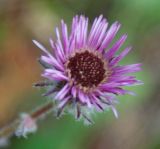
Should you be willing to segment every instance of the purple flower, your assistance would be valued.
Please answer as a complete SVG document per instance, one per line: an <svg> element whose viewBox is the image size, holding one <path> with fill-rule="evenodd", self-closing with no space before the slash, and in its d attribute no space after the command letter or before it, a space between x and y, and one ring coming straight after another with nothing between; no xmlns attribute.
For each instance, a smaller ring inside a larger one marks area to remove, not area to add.
<svg viewBox="0 0 160 149"><path fill-rule="evenodd" d="M45 68L42 74L43 77L48 79L50 81L36 84L36 86L45 86L49 88L46 94L44 95L52 97L55 103L58 110L58 116L62 112L65 107L70 111L74 111L75 116L78 118L83 117L89 121L88 114L95 110L99 111L103 111L107 108L111 108L117 118L118 115L115 108L116 102L117 104L116 95L134 94L132 92L122 88L125 86L137 85L142 83L141 81L137 80L135 76L125 75L132 73L142 70L140 69L141 64L133 64L122 66L117 64L128 54L132 47L125 48L119 55L115 55L117 51L121 48L127 37L127 34L122 35L110 48L109 46L120 28L121 25L117 22L113 23L109 28L108 23L106 19L102 15L95 19L89 31L88 26L88 18L82 16L75 16L72 21L71 31L69 35L67 26L62 19L61 24L61 32L56 27L56 34L57 38L55 42L50 38L50 43L52 50L52 54L47 50L38 42L34 40L33 41L45 54L40 58L40 62Z"/></svg>

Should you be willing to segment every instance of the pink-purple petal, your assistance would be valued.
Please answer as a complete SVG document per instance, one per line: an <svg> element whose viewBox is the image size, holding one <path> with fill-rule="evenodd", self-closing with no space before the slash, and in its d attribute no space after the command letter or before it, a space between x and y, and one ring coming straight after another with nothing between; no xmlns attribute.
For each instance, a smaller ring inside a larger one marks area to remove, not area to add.
<svg viewBox="0 0 160 149"><path fill-rule="evenodd" d="M52 57L52 56L44 46L37 41L36 40L32 40L35 45L43 51L43 52Z"/></svg>
<svg viewBox="0 0 160 149"><path fill-rule="evenodd" d="M86 101L84 93L79 89L78 91L78 95L79 99L82 103L86 103Z"/></svg>
<svg viewBox="0 0 160 149"><path fill-rule="evenodd" d="M109 64L110 66L114 66L115 65L119 63L117 62L119 62L130 52L131 48L132 47L128 47L120 53L117 57L113 58L111 62Z"/></svg>
<svg viewBox="0 0 160 149"><path fill-rule="evenodd" d="M106 49L113 39L118 31L120 27L120 24L117 22L115 22L109 29L106 34L106 36L103 40L103 41L99 49L100 52L101 50L101 52L105 49Z"/></svg>
<svg viewBox="0 0 160 149"><path fill-rule="evenodd" d="M46 56L41 56L41 60L51 65L52 65L58 69L62 71L64 71L64 66L59 63L56 59L52 57L53 58Z"/></svg>
<svg viewBox="0 0 160 149"><path fill-rule="evenodd" d="M133 64L122 66L118 66L112 69L114 72L113 74L122 75L122 74L133 73L139 71L141 71L141 65L143 64L139 63L137 64Z"/></svg>
<svg viewBox="0 0 160 149"><path fill-rule="evenodd" d="M101 14L97 20L96 18L92 26L88 39L88 46L90 44L92 40L94 35L95 35L97 28L100 24L101 21L103 17Z"/></svg>
<svg viewBox="0 0 160 149"><path fill-rule="evenodd" d="M64 107L67 103L71 97L69 96L67 97L66 97L61 101L60 102L58 105L58 109L60 109Z"/></svg>
<svg viewBox="0 0 160 149"><path fill-rule="evenodd" d="M57 94L55 97L55 99L61 100L65 99L64 98L67 94L70 89L70 88L69 84L66 84Z"/></svg>
<svg viewBox="0 0 160 149"><path fill-rule="evenodd" d="M73 98L76 98L77 96L77 89L73 86L71 90L71 91Z"/></svg>
<svg viewBox="0 0 160 149"><path fill-rule="evenodd" d="M69 42L68 35L68 30L67 26L62 19L61 23L62 33L62 37L63 45L65 53L67 53L68 49Z"/></svg>
<svg viewBox="0 0 160 149"><path fill-rule="evenodd" d="M113 48L111 48L106 52L105 57L106 59L110 60L114 55L120 48L123 44L127 38L127 35L123 35L112 47Z"/></svg>

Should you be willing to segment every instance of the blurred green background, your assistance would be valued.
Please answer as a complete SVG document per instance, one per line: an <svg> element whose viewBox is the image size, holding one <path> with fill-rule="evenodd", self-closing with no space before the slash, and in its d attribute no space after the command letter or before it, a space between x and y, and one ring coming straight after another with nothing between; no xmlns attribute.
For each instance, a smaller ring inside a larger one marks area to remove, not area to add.
<svg viewBox="0 0 160 149"><path fill-rule="evenodd" d="M137 74L138 79L144 80L144 85L128 88L138 93L135 97L127 96L119 97L120 102L117 106L119 113L119 117L117 120L110 111L94 115L95 124L88 126L84 126L82 122L75 121L73 117L69 115L65 115L59 119L55 119L54 114L39 123L39 128L37 132L26 139L13 137L10 141L10 145L5 148L10 149L96 149L160 149L160 72L160 0L84 0L0 0L0 91L1 95L0 100L0 128L18 116L20 112L26 112L45 102L48 99L40 97L44 90L39 90L32 88L32 84L42 79L40 76L42 70L36 59L42 54L32 43L32 39L36 39L40 41L44 44L49 47L48 40L50 36L54 36L54 28L59 25L62 18L70 25L72 17L77 14L84 14L89 17L92 22L95 17L103 14L108 20L110 24L117 20L123 25L117 37L124 33L128 33L128 39L125 45L132 45L133 49L129 55L121 62L125 64L139 62L143 63L143 71Z"/></svg>

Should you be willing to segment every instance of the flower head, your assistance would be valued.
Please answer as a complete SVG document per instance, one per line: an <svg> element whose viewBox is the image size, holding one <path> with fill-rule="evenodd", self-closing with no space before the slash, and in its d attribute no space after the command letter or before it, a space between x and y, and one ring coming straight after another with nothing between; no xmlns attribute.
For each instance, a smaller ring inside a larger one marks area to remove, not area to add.
<svg viewBox="0 0 160 149"><path fill-rule="evenodd" d="M121 25L117 22L113 23L109 28L108 26L108 22L102 15L95 19L89 32L88 25L88 18L82 16L75 16L72 21L71 32L69 35L67 26L62 19L61 24L61 31L56 27L56 34L57 38L55 42L50 38L51 49L52 47L52 54L47 50L38 42L34 40L32 41L45 53L40 59L41 64L45 67L44 71L42 74L43 77L48 79L50 82L44 82L36 85L39 86L50 86L50 88L45 95L47 96L51 96L52 98L57 104L58 113L60 114L65 107L70 107L69 110L73 110L77 118L83 117L88 120L87 114L85 114L95 110L102 111L106 108L111 108L117 118L117 113L115 107L116 99L116 95L133 94L129 91L122 88L125 86L129 86L134 85L141 84L142 81L136 80L135 76L125 75L127 74L136 72L141 70L141 64L133 64L122 66L117 64L128 54L132 47L128 47L122 51L119 55L114 55L121 47L127 38L126 34L122 35L110 48L109 46L120 28Z"/></svg>

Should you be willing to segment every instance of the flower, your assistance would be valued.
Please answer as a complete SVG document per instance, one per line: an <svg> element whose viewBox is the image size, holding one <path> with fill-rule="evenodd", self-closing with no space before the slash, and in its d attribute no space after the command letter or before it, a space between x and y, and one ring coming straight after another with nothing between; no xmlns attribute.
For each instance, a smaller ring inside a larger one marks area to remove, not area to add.
<svg viewBox="0 0 160 149"><path fill-rule="evenodd" d="M69 107L68 110L70 111L74 111L75 116L78 118L83 117L89 121L91 120L87 116L93 111L104 111L105 108L111 108L117 118L118 115L114 105L117 103L116 95L133 94L132 92L124 89L123 87L126 86L137 85L142 83L141 81L137 80L135 76L129 76L125 74L127 74L136 72L141 70L141 64L133 64L122 66L117 64L128 54L132 47L125 48L119 55L114 55L121 47L127 38L126 34L122 35L110 48L109 46L120 28L121 25L117 22L113 23L108 29L108 23L106 19L101 15L95 19L91 27L90 31L88 31L88 18L82 15L80 16L75 16L72 21L71 32L69 35L67 26L62 19L61 24L61 33L57 27L55 31L56 31L57 40L53 41L50 37L50 43L52 50L51 54L43 45L38 42L34 40L32 41L45 53L40 57L40 62L45 68L42 74L43 77L48 79L49 82L38 83L37 86L50 86L45 96L51 96L53 100L56 104L58 111L58 116L62 112L65 107Z"/></svg>

